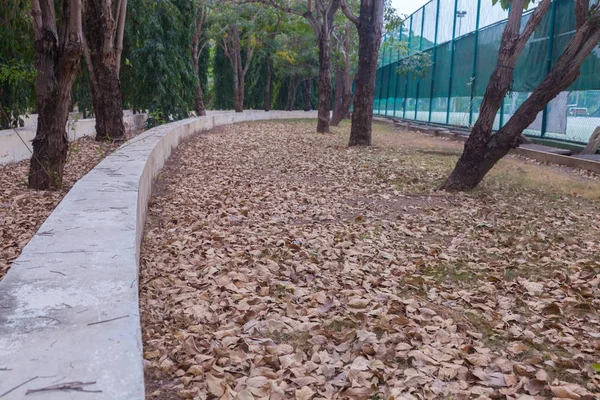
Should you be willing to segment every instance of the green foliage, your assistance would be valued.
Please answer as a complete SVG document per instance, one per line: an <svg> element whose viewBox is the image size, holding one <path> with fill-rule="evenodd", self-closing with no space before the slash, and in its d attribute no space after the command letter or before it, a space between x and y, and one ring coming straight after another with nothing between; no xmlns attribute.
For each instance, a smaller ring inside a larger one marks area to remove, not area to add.
<svg viewBox="0 0 600 400"><path fill-rule="evenodd" d="M3 1L0 10L0 102L10 120L7 120L4 115L0 116L0 129L11 127L22 126L23 122L21 116L34 106L35 97L34 92L34 82L35 74L33 66L33 30L29 1L25 0Z"/></svg>
<svg viewBox="0 0 600 400"><path fill-rule="evenodd" d="M121 70L121 74L124 102L135 110L147 110L155 115L161 114L156 120L167 122L185 118L193 107L194 83L197 78L194 72L190 55L191 29L193 14L192 5L188 0L130 0L125 36L124 51L122 58L125 62Z"/></svg>
<svg viewBox="0 0 600 400"><path fill-rule="evenodd" d="M512 1L513 0L492 0L492 5L495 5L499 3L503 9L507 10L510 8ZM531 5L536 2L534 1L536 0L528 0L525 4L525 9L528 9L530 5Z"/></svg>
<svg viewBox="0 0 600 400"><path fill-rule="evenodd" d="M228 110L233 109L234 105L233 98L233 73L230 63L223 50L220 46L217 46L214 51L213 66L214 76L212 92L213 103L211 104L214 109L221 110Z"/></svg>
<svg viewBox="0 0 600 400"><path fill-rule="evenodd" d="M414 79L424 77L432 63L431 54L424 52L420 52L403 58L398 61L398 66L396 72L401 75L407 75L411 72Z"/></svg>
<svg viewBox="0 0 600 400"><path fill-rule="evenodd" d="M83 118L92 118L93 112L93 105L91 93L91 84L90 84L88 68L84 60L82 60L72 90L72 102L78 106L78 109Z"/></svg>

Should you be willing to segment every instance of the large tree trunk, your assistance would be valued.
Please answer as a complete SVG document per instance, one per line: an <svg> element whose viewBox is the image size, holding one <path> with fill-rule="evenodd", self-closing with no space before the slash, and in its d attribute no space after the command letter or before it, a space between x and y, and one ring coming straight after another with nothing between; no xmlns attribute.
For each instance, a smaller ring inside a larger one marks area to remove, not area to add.
<svg viewBox="0 0 600 400"><path fill-rule="evenodd" d="M271 72L272 74L271 68L270 55L271 54L267 53L265 58L266 68L266 80L264 98L264 111L271 111Z"/></svg>
<svg viewBox="0 0 600 400"><path fill-rule="evenodd" d="M330 37L329 32L325 32L325 25L319 37L318 42L319 73L318 104L318 113L317 132L321 133L325 133L329 132L330 118L330 104L332 89L331 83L330 60Z"/></svg>
<svg viewBox="0 0 600 400"><path fill-rule="evenodd" d="M494 165L512 149L520 145L522 133L550 101L574 82L579 75L581 65L597 45L600 40L600 29L597 24L597 18L579 19L577 30L557 62L542 82L518 109L504 126L495 135L491 135L493 121L496 113L512 79L513 68L526 40L541 20L546 10L539 7L548 7L550 2L545 0L539 5L520 36L518 34L523 1L519 4L513 3L508 23L503 36L498 64L488 85L482 106L484 113L480 115L466 144L463 153L452 172L441 188L450 191L463 191L475 188ZM583 0L576 3L576 15L582 8L586 13L588 6ZM506 53L514 48L511 55ZM518 5L521 9L514 9ZM518 11L519 15L512 15ZM516 30L517 36L513 36Z"/></svg>
<svg viewBox="0 0 600 400"><path fill-rule="evenodd" d="M378 52L380 46L383 21L384 0L361 0L360 10L357 25L359 39L358 68L355 80L354 110L352 114L352 122L349 142L349 146L370 146L372 133L372 117Z"/></svg>
<svg viewBox="0 0 600 400"><path fill-rule="evenodd" d="M94 108L96 134L95 138L97 141L114 140L122 140L125 136L125 131L123 118L121 88L119 78L117 73L115 67L101 61L93 62L94 64L95 81L91 81L91 86L92 100ZM92 60L95 58L92 54Z"/></svg>
<svg viewBox="0 0 600 400"><path fill-rule="evenodd" d="M37 73L35 87L37 106L39 116L35 137L33 141L33 154L30 162L29 183L30 188L42 190L61 188L64 167L68 150L68 141L66 126L72 86L76 76L83 48L81 33L81 0L62 0L60 35L57 31L53 0L32 0L32 13L34 21L35 43L35 57L34 62Z"/></svg>
<svg viewBox="0 0 600 400"><path fill-rule="evenodd" d="M111 7L111 2L104 0L85 0L83 26L86 46L86 59L90 75L92 98L96 123L96 140L101 141L112 139L121 139L126 135L123 121L122 98L119 76L118 54L121 50L114 42L117 31L117 24L113 16L113 11ZM117 14L121 15L125 10L119 10ZM117 7L123 3L117 1Z"/></svg>
<svg viewBox="0 0 600 400"><path fill-rule="evenodd" d="M312 84L311 79L307 79L305 80L304 81L304 111L309 112L307 111L311 111L312 107L311 102L312 93L311 92L311 88Z"/></svg>

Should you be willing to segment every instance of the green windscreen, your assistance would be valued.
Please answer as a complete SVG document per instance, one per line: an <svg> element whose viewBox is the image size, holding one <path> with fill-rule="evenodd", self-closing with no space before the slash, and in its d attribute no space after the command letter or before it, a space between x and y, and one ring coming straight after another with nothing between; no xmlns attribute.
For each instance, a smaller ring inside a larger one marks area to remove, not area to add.
<svg viewBox="0 0 600 400"><path fill-rule="evenodd" d="M377 75L374 113L410 119L469 127L475 122L491 74L496 66L499 47L508 12L502 9L500 2L469 0L432 0L404 21L402 30L388 35L405 42L408 52L401 56L397 50L385 56ZM509 120L516 110L542 81L567 46L575 31L574 1L570 0L556 0L526 45L516 64L510 92L497 116L494 128L498 129ZM532 135L545 136L575 142L585 142L600 121L600 49L596 49L582 65L580 75L570 88L551 102L525 133ZM421 52L428 53L432 62L420 77L411 72L408 76L397 74L397 61ZM527 22L533 10L528 10L523 17L522 26Z"/></svg>

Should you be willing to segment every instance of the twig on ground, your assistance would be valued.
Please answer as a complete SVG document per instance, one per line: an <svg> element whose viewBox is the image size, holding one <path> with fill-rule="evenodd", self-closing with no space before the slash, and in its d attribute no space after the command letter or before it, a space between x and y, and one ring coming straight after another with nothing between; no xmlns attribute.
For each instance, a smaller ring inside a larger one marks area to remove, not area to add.
<svg viewBox="0 0 600 400"><path fill-rule="evenodd" d="M52 270L48 272L54 273L61 274L61 275L66 276L66 274L62 272L58 271L54 271Z"/></svg>
<svg viewBox="0 0 600 400"><path fill-rule="evenodd" d="M5 396L22 386L38 378L40 376L36 376L16 386L0 395L0 398Z"/></svg>
<svg viewBox="0 0 600 400"><path fill-rule="evenodd" d="M110 319L99 321L86 324L89 326L104 323L114 321L120 319L129 317L129 315L126 315L122 316Z"/></svg>
<svg viewBox="0 0 600 400"><path fill-rule="evenodd" d="M82 386L96 384L96 381L88 382L83 382L75 381L73 382L67 382L36 389L31 389L27 390L26 395L33 393L45 391L74 391L92 393L99 393L103 391L99 390L85 390Z"/></svg>

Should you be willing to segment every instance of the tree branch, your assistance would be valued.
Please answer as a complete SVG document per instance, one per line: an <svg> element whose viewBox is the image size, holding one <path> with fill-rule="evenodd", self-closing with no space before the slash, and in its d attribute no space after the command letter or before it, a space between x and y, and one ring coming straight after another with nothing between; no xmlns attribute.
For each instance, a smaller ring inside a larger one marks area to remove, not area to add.
<svg viewBox="0 0 600 400"><path fill-rule="evenodd" d="M528 21L525 27L519 36L515 49L516 54L520 54L530 37L537 28L541 22L545 14L550 7L552 0L542 0L538 6L534 11ZM580 1L587 1L585 0L577 0ZM523 6L520 12L522 13Z"/></svg>
<svg viewBox="0 0 600 400"><path fill-rule="evenodd" d="M359 22L358 18L352 13L348 6L346 2L346 0L341 0L341 1L340 5L343 12L348 19L358 28Z"/></svg>
<svg viewBox="0 0 600 400"><path fill-rule="evenodd" d="M82 35L82 43L84 52L84 56L86 61L86 67L87 67L91 82L92 82L95 87L96 83L96 80L93 68L89 46L85 37L85 35Z"/></svg>
<svg viewBox="0 0 600 400"><path fill-rule="evenodd" d="M327 33L330 35L334 28L334 21L335 15L340 6L340 0L332 0L331 4L329 6L324 15L324 20L326 20L327 28Z"/></svg>
<svg viewBox="0 0 600 400"><path fill-rule="evenodd" d="M575 8L576 24L577 28L581 27L585 22L587 18L589 7L589 0L576 0L575 4Z"/></svg>
<svg viewBox="0 0 600 400"><path fill-rule="evenodd" d="M33 20L35 40L39 40L42 36L42 25L43 25L41 8L39 0L32 0L32 9L31 13Z"/></svg>
<svg viewBox="0 0 600 400"><path fill-rule="evenodd" d="M125 23L126 17L127 6L128 0L120 0L119 4L120 6L120 10L118 14L117 31L115 47L116 65L116 73L118 77L119 75L121 63L121 56L123 48L123 43Z"/></svg>

